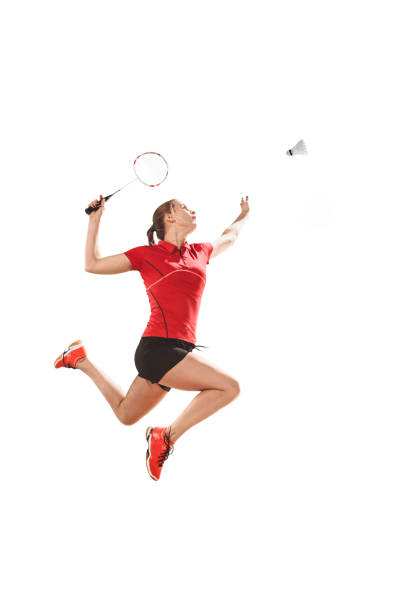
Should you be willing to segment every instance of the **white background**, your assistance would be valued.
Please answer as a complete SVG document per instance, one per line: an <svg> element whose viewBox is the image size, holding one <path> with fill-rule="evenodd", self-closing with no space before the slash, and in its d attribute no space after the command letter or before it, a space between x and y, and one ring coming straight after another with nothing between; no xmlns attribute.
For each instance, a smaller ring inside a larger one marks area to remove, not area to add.
<svg viewBox="0 0 408 612"><path fill-rule="evenodd" d="M1 11L2 86L1 141L2 195L2 404L0 430L1 492L1 606L5 611L148 612L252 610L284 612L407 611L407 348L406 231L408 219L406 185L407 148L406 31L402 2L183 2L18 2ZM149 317L148 302L139 273L101 276L84 272L84 250L88 219L83 210L100 193L109 193L131 179L134 155L146 150L160 150L169 161L170 175L157 191L134 184L107 204L101 223L99 244L102 257L145 244L154 209L171 196L180 199L197 212L198 227L188 242L213 241L240 215L240 195L249 194L250 215L234 247L209 262L196 342L211 347L200 354L239 380L242 392L235 401L185 434L166 464L160 482L151 481L145 468L146 425L168 425L195 395L173 389L156 409L133 427L122 426L92 381L80 372L53 368L54 358L75 339L83 339L90 359L126 391L136 376L133 354ZM308 146L308 157L289 158L284 152L302 137Z"/></svg>

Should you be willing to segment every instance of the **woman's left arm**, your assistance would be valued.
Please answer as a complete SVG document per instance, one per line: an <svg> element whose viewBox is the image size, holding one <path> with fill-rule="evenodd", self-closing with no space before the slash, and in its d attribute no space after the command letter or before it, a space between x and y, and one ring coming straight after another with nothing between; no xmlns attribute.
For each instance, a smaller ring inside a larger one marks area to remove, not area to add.
<svg viewBox="0 0 408 612"><path fill-rule="evenodd" d="M248 217L249 212L248 195L245 199L241 197L241 213L229 227L225 229L221 236L219 238L212 242L213 246L213 250L209 259L218 255L232 245L235 241L243 227L244 223Z"/></svg>

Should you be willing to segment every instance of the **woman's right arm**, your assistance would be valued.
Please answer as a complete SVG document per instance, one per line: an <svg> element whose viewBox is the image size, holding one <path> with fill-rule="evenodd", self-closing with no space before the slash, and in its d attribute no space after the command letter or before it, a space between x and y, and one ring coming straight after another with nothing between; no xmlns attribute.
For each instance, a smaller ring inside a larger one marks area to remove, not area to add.
<svg viewBox="0 0 408 612"><path fill-rule="evenodd" d="M130 261L126 255L122 253L115 255L101 258L99 254L98 243L98 235L100 219L104 211L104 198L100 196L102 204L100 208L90 214L86 243L85 256L85 271L97 274L112 274L121 273L132 270L132 266ZM91 203L91 206L95 206L98 201L96 200Z"/></svg>

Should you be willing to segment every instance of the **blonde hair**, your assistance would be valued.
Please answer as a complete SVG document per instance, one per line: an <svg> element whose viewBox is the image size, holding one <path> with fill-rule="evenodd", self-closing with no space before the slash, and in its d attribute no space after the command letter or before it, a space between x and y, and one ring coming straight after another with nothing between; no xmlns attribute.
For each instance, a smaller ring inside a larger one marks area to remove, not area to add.
<svg viewBox="0 0 408 612"><path fill-rule="evenodd" d="M147 232L148 242L149 240L149 246L156 244L153 237L154 232L155 230L159 240L164 240L165 228L165 215L168 213L172 213L174 208L177 201L176 199L172 199L165 202L158 207L155 211L153 215L153 220L154 230L151 226Z"/></svg>

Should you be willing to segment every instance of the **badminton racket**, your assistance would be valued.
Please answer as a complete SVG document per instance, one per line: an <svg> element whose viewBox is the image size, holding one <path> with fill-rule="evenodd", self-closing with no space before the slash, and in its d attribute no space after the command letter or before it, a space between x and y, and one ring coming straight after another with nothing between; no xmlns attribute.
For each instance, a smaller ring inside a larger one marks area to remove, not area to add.
<svg viewBox="0 0 408 612"><path fill-rule="evenodd" d="M104 198L105 202L120 191L138 179L143 184L150 187L156 187L163 183L168 175L168 165L165 159L161 154L154 152L146 152L137 156L133 163L133 170L136 177L119 189ZM100 199L95 206L90 206L84 210L88 215L92 212L98 209L101 205Z"/></svg>

